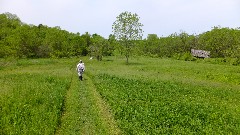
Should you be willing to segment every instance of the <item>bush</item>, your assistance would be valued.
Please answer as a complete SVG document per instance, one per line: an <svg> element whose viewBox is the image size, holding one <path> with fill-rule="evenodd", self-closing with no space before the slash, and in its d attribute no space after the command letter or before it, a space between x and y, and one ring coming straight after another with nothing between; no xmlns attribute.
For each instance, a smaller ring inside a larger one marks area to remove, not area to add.
<svg viewBox="0 0 240 135"><path fill-rule="evenodd" d="M174 59L188 61L195 61L198 59L196 58L195 57L190 54L192 53L186 53L182 54L178 53L179 54L174 54L173 57Z"/></svg>
<svg viewBox="0 0 240 135"><path fill-rule="evenodd" d="M179 60L181 59L181 54L179 53L175 54L174 53L173 58Z"/></svg>
<svg viewBox="0 0 240 135"><path fill-rule="evenodd" d="M198 58L195 58L195 57L190 54L192 53L184 53L182 57L180 58L186 61L194 61Z"/></svg>
<svg viewBox="0 0 240 135"><path fill-rule="evenodd" d="M236 65L234 66L240 65L240 58L230 58L229 64L230 63L232 65Z"/></svg>
<svg viewBox="0 0 240 135"><path fill-rule="evenodd" d="M207 58L209 59L204 59L205 62L213 64L221 64L226 63L226 59L224 58Z"/></svg>

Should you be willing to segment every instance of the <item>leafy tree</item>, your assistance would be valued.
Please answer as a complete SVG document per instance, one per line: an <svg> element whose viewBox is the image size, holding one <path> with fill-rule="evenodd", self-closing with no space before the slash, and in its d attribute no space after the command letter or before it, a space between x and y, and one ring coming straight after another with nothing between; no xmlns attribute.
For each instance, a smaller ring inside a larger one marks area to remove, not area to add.
<svg viewBox="0 0 240 135"><path fill-rule="evenodd" d="M108 41L110 45L111 49L110 48L112 54L110 55L120 55L118 54L123 55L123 46L121 45L120 44L118 40L116 39L115 35L111 34L110 33L108 40Z"/></svg>
<svg viewBox="0 0 240 135"><path fill-rule="evenodd" d="M93 34L92 37L92 43L89 47L90 53L91 51L91 56L92 56L96 57L98 61L101 61L102 60L103 52L103 48L105 40L104 38L97 34Z"/></svg>
<svg viewBox="0 0 240 135"><path fill-rule="evenodd" d="M127 60L126 62L128 63L128 60L132 50L133 44L134 46L133 41L142 39L143 33L142 35L143 31L142 29L143 23L142 25L139 21L140 17L135 13L135 14L130 13L132 12L125 12L121 13L117 18L115 22L114 22L112 26L113 32L117 40L121 41L120 42L124 47L124 54Z"/></svg>
<svg viewBox="0 0 240 135"><path fill-rule="evenodd" d="M157 35L155 34L148 34L146 42L145 51L143 52L148 53L151 55L154 55L155 53L155 55L159 53L160 53L159 39Z"/></svg>
<svg viewBox="0 0 240 135"><path fill-rule="evenodd" d="M211 57L221 58L228 57L234 57L233 54L235 54L235 50L239 47L237 47L239 44L239 30L235 29L223 28L218 27L214 27L212 30L201 34L199 37L199 43L200 47L205 49L211 51Z"/></svg>
<svg viewBox="0 0 240 135"><path fill-rule="evenodd" d="M190 47L190 37L189 39L190 35L189 36L186 32L182 31L178 36L179 40L180 38L179 43L179 47L180 53L185 53L189 52L191 48Z"/></svg>
<svg viewBox="0 0 240 135"><path fill-rule="evenodd" d="M70 55L75 56L80 56L82 53L82 51L81 47L83 43L84 45L84 40L83 39L80 35L80 33L74 34L72 33L69 38L71 46L70 44L71 48L70 52L73 53Z"/></svg>
<svg viewBox="0 0 240 135"><path fill-rule="evenodd" d="M38 26L22 23L20 19L16 15L9 13L0 14L0 58L9 57L16 57L20 58L24 57L31 58L65 57L78 56L85 56L90 54L101 60L103 56L116 55L120 54L125 56L127 59L127 64L130 54L145 55L160 57L188 58L191 56L190 51L191 48L210 51L211 53L211 57L222 58L226 61L229 60L235 65L240 64L240 28L232 29L234 28L227 28L215 27L211 30L198 35L190 35L185 32L178 33L174 33L166 37L160 37L158 38L156 34L149 34L147 38L141 41L143 31L140 27L144 26L139 22L139 18L137 14L133 14L129 12L122 12L117 18L112 26L114 34L110 35L108 39L105 39L97 34L91 35L87 32L82 35L79 33L74 34L64 30L59 27L50 27L40 24Z"/></svg>
<svg viewBox="0 0 240 135"><path fill-rule="evenodd" d="M48 27L41 24L40 24L36 27L35 28L35 29L37 37L36 40L38 41L36 41L38 45L37 53L37 57L40 58L46 58L50 57L51 49L50 45L45 43L46 36L48 32L48 29L51 29L49 28Z"/></svg>
<svg viewBox="0 0 240 135"><path fill-rule="evenodd" d="M18 43L18 39L20 38L17 38L16 29L18 29L22 24L22 23L18 17L14 14L8 12L6 13L0 14L0 48L0 57L7 57L11 56L16 57L17 53Z"/></svg>
<svg viewBox="0 0 240 135"><path fill-rule="evenodd" d="M108 41L105 47L104 52L103 52L105 56L110 56L115 55L113 54L118 45L118 41L117 43L115 36L111 34L110 34L108 38Z"/></svg>
<svg viewBox="0 0 240 135"><path fill-rule="evenodd" d="M84 34L80 36L84 39L82 40L84 40L82 45L81 46L82 54L80 55L86 56L89 52L88 48L90 48L88 47L92 44L91 41L91 35L87 32Z"/></svg>

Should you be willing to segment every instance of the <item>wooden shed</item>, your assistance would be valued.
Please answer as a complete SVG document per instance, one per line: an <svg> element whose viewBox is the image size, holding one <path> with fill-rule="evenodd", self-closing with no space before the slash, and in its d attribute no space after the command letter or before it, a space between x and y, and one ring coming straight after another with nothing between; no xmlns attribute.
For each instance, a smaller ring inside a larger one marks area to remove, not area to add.
<svg viewBox="0 0 240 135"><path fill-rule="evenodd" d="M210 58L210 51L200 50L191 49L191 53L194 57L203 58Z"/></svg>

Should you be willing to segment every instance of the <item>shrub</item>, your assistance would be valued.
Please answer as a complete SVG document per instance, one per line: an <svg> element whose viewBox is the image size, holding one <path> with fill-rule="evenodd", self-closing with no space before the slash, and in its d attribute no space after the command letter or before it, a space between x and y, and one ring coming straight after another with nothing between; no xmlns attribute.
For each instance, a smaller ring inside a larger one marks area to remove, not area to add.
<svg viewBox="0 0 240 135"><path fill-rule="evenodd" d="M234 66L240 65L240 58L231 58L229 62L231 65L236 65Z"/></svg>

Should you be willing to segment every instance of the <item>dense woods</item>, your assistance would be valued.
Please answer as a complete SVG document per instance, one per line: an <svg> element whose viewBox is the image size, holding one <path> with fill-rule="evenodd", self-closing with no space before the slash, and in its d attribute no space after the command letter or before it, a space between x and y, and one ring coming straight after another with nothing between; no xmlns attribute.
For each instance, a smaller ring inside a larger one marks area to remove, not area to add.
<svg viewBox="0 0 240 135"><path fill-rule="evenodd" d="M63 30L59 27L49 27L43 24L39 24L38 26L28 24L21 22L20 18L13 14L9 13L0 14L0 58L12 57L19 58L48 58L50 57L57 58L79 56L87 56L87 55L95 57L99 60L101 60L103 56L116 55L123 54L123 49L115 36L111 34L107 39L97 34L91 34L87 32L82 34L78 33L73 33ZM192 59L190 52L191 49L197 49L211 51L211 58L227 58L234 59L235 63L240 63L240 28L223 28L218 26L209 31L196 35L191 35L183 31L178 33L174 33L166 37L159 37L155 34L148 34L147 39L137 40L134 41L133 52L134 55L145 55L153 57L173 57L179 59L183 57L185 59Z"/></svg>

